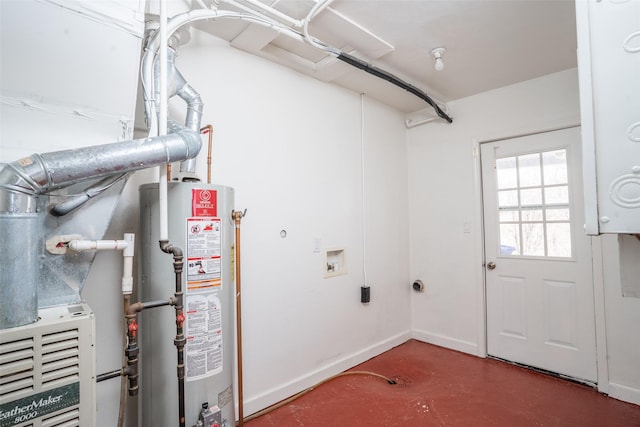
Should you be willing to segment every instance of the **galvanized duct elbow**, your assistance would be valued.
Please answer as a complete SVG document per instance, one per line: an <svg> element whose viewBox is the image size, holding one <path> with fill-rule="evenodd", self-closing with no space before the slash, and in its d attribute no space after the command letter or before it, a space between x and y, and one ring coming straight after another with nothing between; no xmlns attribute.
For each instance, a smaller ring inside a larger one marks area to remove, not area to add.
<svg viewBox="0 0 640 427"><path fill-rule="evenodd" d="M186 80L176 67L175 60L177 55L175 49L170 46L167 50L167 60L168 64L167 71L168 75L167 80L169 82L168 99L177 95L187 103L187 109L185 123L185 127L199 133L204 104L198 92L188 84ZM154 67L154 95L156 100L160 98L160 85L159 81L160 77L159 66L157 60ZM195 159L189 159L181 163L180 172L187 173L195 173L195 168L196 164ZM172 37L171 45L178 42Z"/></svg>
<svg viewBox="0 0 640 427"><path fill-rule="evenodd" d="M169 76L173 84L173 90L169 92L169 97L178 96L186 102L187 106L187 112L184 126L190 129L198 132L201 127L201 119L204 105L200 95L193 87L189 85L184 77L176 67L175 62L176 53L171 47L168 51L168 64ZM156 75L159 81L159 72Z"/></svg>
<svg viewBox="0 0 640 427"><path fill-rule="evenodd" d="M187 103L187 111L185 123L186 127L194 131L199 133L203 108L203 103L199 94L189 85L185 84L176 94ZM183 161L180 166L180 173L195 173L196 163L195 158ZM178 71L177 73L178 76L182 77Z"/></svg>
<svg viewBox="0 0 640 427"><path fill-rule="evenodd" d="M197 132L199 132L201 125L201 119L204 105L198 92L196 92L194 88L187 84L185 84L176 94L187 103L187 111L185 123L185 127Z"/></svg>

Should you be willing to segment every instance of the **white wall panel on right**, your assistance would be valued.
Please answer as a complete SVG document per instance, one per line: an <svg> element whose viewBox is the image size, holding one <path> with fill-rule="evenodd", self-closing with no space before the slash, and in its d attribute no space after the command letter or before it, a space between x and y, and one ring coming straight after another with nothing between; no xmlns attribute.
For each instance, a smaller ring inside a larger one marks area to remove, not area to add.
<svg viewBox="0 0 640 427"><path fill-rule="evenodd" d="M576 1L578 40L578 55L585 162L585 183L596 182L595 191L589 188L586 195L587 209L586 227L589 234L610 233L640 233L640 95L640 19L640 1L599 1L593 0L588 2Z"/></svg>

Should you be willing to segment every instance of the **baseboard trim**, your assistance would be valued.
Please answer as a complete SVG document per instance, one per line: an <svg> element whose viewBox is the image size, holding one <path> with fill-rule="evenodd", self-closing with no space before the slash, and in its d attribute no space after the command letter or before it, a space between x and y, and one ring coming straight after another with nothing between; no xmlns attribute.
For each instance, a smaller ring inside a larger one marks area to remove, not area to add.
<svg viewBox="0 0 640 427"><path fill-rule="evenodd" d="M458 339L442 335L419 330L412 330L412 338L423 342L443 347L462 352L477 356L481 356L479 353L479 347L476 343Z"/></svg>
<svg viewBox="0 0 640 427"><path fill-rule="evenodd" d="M268 407L301 391L306 389L331 376L347 370L411 339L413 334L408 330L386 339L354 353L323 367L309 373L309 374L295 378L286 383L244 400L244 412L246 416Z"/></svg>
<svg viewBox="0 0 640 427"><path fill-rule="evenodd" d="M608 395L613 398L638 405L640 405L640 389L635 388L611 382L609 383Z"/></svg>

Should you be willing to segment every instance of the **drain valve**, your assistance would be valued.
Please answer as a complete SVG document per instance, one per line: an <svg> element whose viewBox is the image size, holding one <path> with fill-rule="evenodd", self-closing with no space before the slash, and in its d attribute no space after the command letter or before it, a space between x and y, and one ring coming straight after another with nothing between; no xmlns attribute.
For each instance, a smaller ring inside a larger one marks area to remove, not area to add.
<svg viewBox="0 0 640 427"><path fill-rule="evenodd" d="M413 290L417 292L424 292L424 285L422 281L418 279L419 280L415 280L412 285Z"/></svg>

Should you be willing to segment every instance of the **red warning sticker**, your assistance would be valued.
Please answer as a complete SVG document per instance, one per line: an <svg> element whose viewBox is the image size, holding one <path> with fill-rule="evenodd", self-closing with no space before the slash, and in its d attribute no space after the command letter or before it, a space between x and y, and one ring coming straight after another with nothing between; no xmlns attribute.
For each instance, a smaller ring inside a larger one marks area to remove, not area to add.
<svg viewBox="0 0 640 427"><path fill-rule="evenodd" d="M216 190L196 189L192 189L192 216L197 217L217 217L217 194Z"/></svg>

